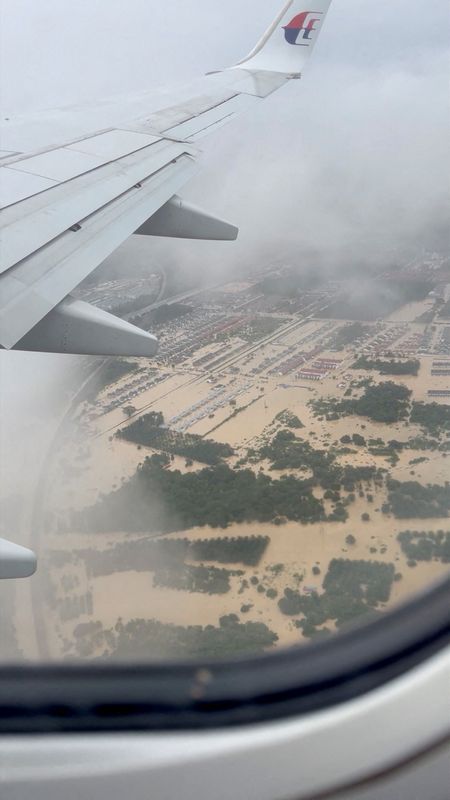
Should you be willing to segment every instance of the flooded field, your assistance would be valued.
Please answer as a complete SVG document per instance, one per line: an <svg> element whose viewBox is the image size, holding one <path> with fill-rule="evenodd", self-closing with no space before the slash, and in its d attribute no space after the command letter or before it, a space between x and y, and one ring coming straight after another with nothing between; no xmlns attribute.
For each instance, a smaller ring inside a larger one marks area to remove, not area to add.
<svg viewBox="0 0 450 800"><path fill-rule="evenodd" d="M376 614L417 593L448 572L447 541L450 537L448 399L439 397L431 412L429 392L448 389L448 375L436 373L436 363L446 363L436 329L418 320L433 307L428 299L403 305L383 321L365 323L317 318L316 314L329 302L325 292L310 295L284 309L266 307L243 315L242 307L253 306L251 281L221 287L220 298L229 305L226 316L209 305L204 324L195 335L196 347L186 346L186 330L193 324L189 314L166 325L160 362L125 361L118 378L87 400L82 398L70 424L62 430L53 454L40 507L46 535L41 548L50 582L41 574L34 586L35 597L45 606L45 625L37 642L20 641L29 658L111 657L130 641L137 623L158 638L129 645L131 657L166 658L169 637L222 631L230 624L234 635L260 636L258 648L305 643L319 633L330 632L364 611ZM354 584L345 612L334 611L341 571ZM423 510L404 513L406 487L414 496L424 487ZM255 536L265 550L254 563L247 563L242 553ZM250 510L250 493L261 484L268 511ZM231 561L213 556L230 540L241 554ZM209 480L207 491L190 507L190 494L200 482ZM432 556L412 558L425 535ZM393 392L392 408L399 412L391 418L390 402L381 414L384 392ZM406 530L419 532L412 545L398 538ZM196 543L211 555L192 560ZM288 487L284 503L269 499ZM170 541L184 556L170 559ZM373 580L374 601L364 597ZM239 495L241 480L248 482L247 494ZM314 602L320 606L320 616L311 617ZM193 310L197 326L201 311Z"/></svg>

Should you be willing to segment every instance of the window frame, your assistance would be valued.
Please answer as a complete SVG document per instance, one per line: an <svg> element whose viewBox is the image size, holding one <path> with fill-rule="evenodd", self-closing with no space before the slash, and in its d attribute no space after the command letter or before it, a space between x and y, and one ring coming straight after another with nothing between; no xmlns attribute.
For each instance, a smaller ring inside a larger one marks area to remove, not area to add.
<svg viewBox="0 0 450 800"><path fill-rule="evenodd" d="M148 731L201 731L287 719L332 707L363 695L404 674L443 649L450 641L450 576L436 585L371 622L354 626L325 640L278 650L261 656L224 661L201 661L140 664L116 664L6 665L0 668L0 734L7 734Z"/></svg>

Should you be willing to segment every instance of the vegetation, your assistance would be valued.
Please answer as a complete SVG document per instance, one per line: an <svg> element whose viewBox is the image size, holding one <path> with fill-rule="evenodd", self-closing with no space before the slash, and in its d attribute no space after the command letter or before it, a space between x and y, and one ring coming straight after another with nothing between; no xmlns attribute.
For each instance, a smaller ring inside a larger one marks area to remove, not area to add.
<svg viewBox="0 0 450 800"><path fill-rule="evenodd" d="M165 452L180 455L203 463L212 465L217 464L224 458L230 457L234 451L229 445L216 442L212 440L206 439L194 434L183 434L167 429L164 425L164 416L159 412L152 412L139 418L130 425L115 434L120 438L142 446L150 447Z"/></svg>
<svg viewBox="0 0 450 800"><path fill-rule="evenodd" d="M387 482L388 494L388 502L382 506L383 513L393 513L396 518L434 518L447 517L450 506L450 483L443 486L437 484L424 486L415 481L400 482L389 478Z"/></svg>
<svg viewBox="0 0 450 800"><path fill-rule="evenodd" d="M147 331L153 330L174 320L191 314L194 311L192 307L180 304L173 304L169 305L160 306L155 309L148 311L137 312L130 318L130 322Z"/></svg>
<svg viewBox="0 0 450 800"><path fill-rule="evenodd" d="M1 642L1 655L2 661L7 660L22 660L24 656L18 645L14 617L14 588L9 581L10 585L2 585L2 599L0 605L0 620Z"/></svg>
<svg viewBox="0 0 450 800"><path fill-rule="evenodd" d="M288 588L278 603L283 614L295 616L302 614L303 618L299 623L305 636L312 636L317 632L317 628L330 620L335 620L338 627L377 608L380 603L385 603L389 600L395 573L394 565L372 561L356 561L344 559L332 559L323 583L324 594L314 592L307 596Z"/></svg>
<svg viewBox="0 0 450 800"><path fill-rule="evenodd" d="M367 387L362 397L357 400L352 402L354 409L353 413L367 417L372 420L377 422L392 423L396 422L407 417L409 399L411 395L411 391L404 386L398 385L392 382L386 382L376 385Z"/></svg>
<svg viewBox="0 0 450 800"><path fill-rule="evenodd" d="M259 458L268 459L273 470L296 469L311 470L316 479L325 472L329 472L334 460L333 456L322 450L316 450L307 442L296 437L294 433L288 430L280 430L275 436L270 443L263 446L259 452Z"/></svg>
<svg viewBox="0 0 450 800"><path fill-rule="evenodd" d="M195 566L183 564L176 566L172 565L169 567L160 569L155 574L153 580L153 585L157 587L162 587L191 592L206 593L210 595L221 594L226 594L230 589L230 571L223 569L219 569L215 567Z"/></svg>
<svg viewBox="0 0 450 800"><path fill-rule="evenodd" d="M349 594L358 598L364 598L369 605L375 605L388 602L395 573L394 565L386 563L360 560L355 561L346 559L332 559L323 583L324 590L331 594Z"/></svg>
<svg viewBox="0 0 450 800"><path fill-rule="evenodd" d="M421 436L410 438L405 445L408 449L417 450L422 450L424 451L429 450L433 451L439 449L439 440Z"/></svg>
<svg viewBox="0 0 450 800"><path fill-rule="evenodd" d="M181 569L187 561L214 561L220 563L234 564L241 563L247 566L257 566L270 541L269 537L253 536L243 537L197 540L191 541L187 538L179 539L144 539L120 543L106 550L93 549L78 551L78 555L82 557L86 563L89 574L94 577L110 575L119 572L133 571L144 572L149 571L154 572L170 568ZM54 557L59 557L55 552Z"/></svg>
<svg viewBox="0 0 450 800"><path fill-rule="evenodd" d="M372 360L364 356L362 356L353 364L352 369L360 369L377 371L383 375L417 375L420 368L420 360L397 361L393 359L388 361L384 360Z"/></svg>
<svg viewBox="0 0 450 800"><path fill-rule="evenodd" d="M127 375L139 371L140 367L137 363L118 358L108 360L95 376L88 384L85 394L85 399L90 402L94 402L100 392L109 386L114 384Z"/></svg>
<svg viewBox="0 0 450 800"><path fill-rule="evenodd" d="M424 312L415 318L414 322L420 324L426 325L430 325L434 320L436 313L436 307L434 307Z"/></svg>
<svg viewBox="0 0 450 800"><path fill-rule="evenodd" d="M205 627L197 626L184 627L162 623L156 620L135 619L125 624L120 619L113 629L105 630L100 622L90 623L89 628L78 626L75 641L76 654L80 657L92 657L101 649L101 658L106 660L141 661L168 659L190 659L225 658L243 654L258 654L273 646L279 637L263 623L249 622L241 623L235 614L221 617L218 628L211 625Z"/></svg>
<svg viewBox="0 0 450 800"><path fill-rule="evenodd" d="M359 434L356 433L351 436L349 435L343 435L340 440L344 444L353 444L356 446L366 446L366 439ZM354 450L349 452L355 452Z"/></svg>
<svg viewBox="0 0 450 800"><path fill-rule="evenodd" d="M196 526L226 527L233 522L271 521L280 516L304 523L320 521L325 518L323 503L315 498L306 483L289 475L276 481L261 473L257 475L251 470L233 470L224 464L187 474L165 470L156 457L146 459L129 481L106 497L102 497L96 505L81 512L75 513L72 525L86 531L131 531L164 532L187 529Z"/></svg>
<svg viewBox="0 0 450 800"><path fill-rule="evenodd" d="M420 402L414 402L412 405L412 410L409 422L417 424L424 428L431 433L437 435L442 431L450 431L450 405L439 404L435 403L428 404Z"/></svg>
<svg viewBox="0 0 450 800"><path fill-rule="evenodd" d="M441 308L439 312L439 316L443 319L450 319L450 300L448 300Z"/></svg>
<svg viewBox="0 0 450 800"><path fill-rule="evenodd" d="M169 305L163 305L151 311L151 318L153 326L157 326L164 325L171 321L181 318L193 312L193 307L191 306L180 303L172 303Z"/></svg>
<svg viewBox="0 0 450 800"><path fill-rule="evenodd" d="M391 424L407 418L409 411L409 400L412 393L407 387L390 382L386 382L376 385L370 385L366 387L362 396L357 399L322 398L310 401L315 417L324 416L328 421L348 415L356 415L366 417L376 422Z"/></svg>
<svg viewBox="0 0 450 800"><path fill-rule="evenodd" d="M91 614L93 610L93 600L91 592L87 592L86 594L80 595L70 595L66 594L63 598L58 601L58 609L60 618L63 622L65 621L77 619L82 614Z"/></svg>
<svg viewBox="0 0 450 800"><path fill-rule="evenodd" d="M123 317L148 306L155 302L155 293L151 294L142 294L135 298L125 301L114 307L114 314L119 317Z"/></svg>
<svg viewBox="0 0 450 800"><path fill-rule="evenodd" d="M361 338L369 333L371 329L369 326L365 326L359 322L356 322L345 326L337 332L334 342L334 346L336 350L342 350L347 346L356 340Z"/></svg>
<svg viewBox="0 0 450 800"><path fill-rule="evenodd" d="M320 316L332 319L340 319L374 321L378 318L389 314L406 303L424 299L433 287L432 283L420 280L375 279L361 287L355 284L352 292L340 298L329 306Z"/></svg>
<svg viewBox="0 0 450 800"><path fill-rule="evenodd" d="M200 540L190 541L187 555L190 559L198 561L216 561L220 563L242 563L248 566L257 566L259 563L271 539L266 536L253 536L251 537L241 537Z"/></svg>
<svg viewBox="0 0 450 800"><path fill-rule="evenodd" d="M285 427L293 429L301 429L305 427L300 420L295 414L290 411L286 409L278 414L275 418L275 420L282 423Z"/></svg>
<svg viewBox="0 0 450 800"><path fill-rule="evenodd" d="M265 277L261 282L258 287L265 295L285 297L289 299L300 297L306 291L316 288L320 283L321 279L316 270L310 270L305 272L299 272L293 271L286 274Z"/></svg>
<svg viewBox="0 0 450 800"><path fill-rule="evenodd" d="M335 452L315 449L307 442L298 438L291 431L281 430L275 436L270 443L264 445L259 452L258 458L265 458L271 461L271 470L299 469L311 473L305 479L306 484L313 486L319 485L326 489L325 499L330 499L335 502L339 502L339 494L334 492L342 487L351 493L355 487L355 483L362 480L370 481L382 474L373 466L356 467L348 466L343 467L336 463L336 457ZM347 516L338 510L341 519Z"/></svg>
<svg viewBox="0 0 450 800"><path fill-rule="evenodd" d="M422 532L406 530L398 534L397 538L401 545L402 550L409 560L420 561L428 561L435 560L444 563L450 563L450 532L441 530L436 532L430 531L426 532Z"/></svg>
<svg viewBox="0 0 450 800"><path fill-rule="evenodd" d="M122 359L111 359L101 371L100 376L100 380L103 388L110 385L114 384L127 375L139 371L139 363L127 361Z"/></svg>
<svg viewBox="0 0 450 800"><path fill-rule="evenodd" d="M287 320L284 318L277 318L269 316L257 316L250 320L249 324L239 332L240 337L250 342L256 341L273 333L280 327L286 324Z"/></svg>

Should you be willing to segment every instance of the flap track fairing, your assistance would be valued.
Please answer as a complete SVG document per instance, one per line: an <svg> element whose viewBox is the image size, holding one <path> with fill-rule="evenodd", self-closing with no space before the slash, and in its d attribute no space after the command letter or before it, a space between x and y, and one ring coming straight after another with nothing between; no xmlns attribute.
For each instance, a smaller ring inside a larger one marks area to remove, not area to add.
<svg viewBox="0 0 450 800"><path fill-rule="evenodd" d="M239 228L219 218L213 216L175 195L135 232L142 235L189 239L228 241L234 241L238 238Z"/></svg>

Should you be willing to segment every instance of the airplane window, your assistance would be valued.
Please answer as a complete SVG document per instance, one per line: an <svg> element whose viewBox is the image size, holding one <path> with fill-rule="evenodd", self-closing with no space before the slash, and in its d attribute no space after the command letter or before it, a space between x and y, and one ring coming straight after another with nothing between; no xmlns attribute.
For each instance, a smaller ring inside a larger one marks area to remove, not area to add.
<svg viewBox="0 0 450 800"><path fill-rule="evenodd" d="M448 459L450 427L447 384L450 371L445 290L450 263L444 254L432 253L353 288L351 277L341 281L298 272L292 265L271 265L245 277L209 287L189 286L178 270L142 268L132 275L113 277L109 268L100 270L79 291L79 296L134 321L160 337L160 353L153 359L120 358L79 360L62 367L65 382L49 449L36 475L30 502L21 522L32 527L32 545L39 555L39 573L28 582L2 587L2 660L137 662L253 655L330 636L360 618L373 619L447 573L450 554ZM23 510L18 486L3 502L3 534L11 536ZM24 433L36 434L40 418L27 423Z"/></svg>
<svg viewBox="0 0 450 800"><path fill-rule="evenodd" d="M191 238L235 239L237 228L183 205L172 188L146 222L132 227L112 256L106 253L58 298L60 343L54 356L52 306L40 316L40 346L30 346L34 328L16 335L11 352L0 351L1 400L0 538L34 549L39 567L32 579L0 581L0 665L49 665L81 668L222 662L285 653L301 645L305 654L320 642L339 641L339 634L364 637L363 628L412 599L420 617L420 593L448 578L450 556L450 252L448 248L441 91L442 63L432 59L427 72L417 74L415 39L405 44L405 84L382 83L378 50L369 50L376 66L363 60L358 47L349 66L333 44L300 86L295 82L274 98L266 97L280 87L281 66L270 83L262 49L250 59L261 81L227 93L220 84L220 101L199 94L188 114L170 106L171 128L158 117L74 146L50 163L39 138L39 167L27 166L34 187L32 212L58 181L74 183L122 158L135 167L144 149L170 156L132 184L133 197L149 191L147 181L169 164L174 173L191 162L198 136L225 119L197 121L229 103L265 101L226 138L206 141L202 175L186 185L186 197L240 223L239 242L173 242L174 228ZM84 353L95 352L93 331L104 324L102 347L111 352L125 327L102 312L158 337L156 355L79 355L69 336L83 341ZM16 259L19 270L43 248L86 239L85 211ZM282 47L315 37L320 20L303 12L283 27ZM7 147L8 179L25 180L18 150ZM55 117L57 135L68 141L66 121ZM343 41L349 26L333 17ZM40 220L39 236L55 214ZM386 76L400 68L387 61ZM101 129L99 108L90 112ZM20 249L27 235L12 242Z"/></svg>

